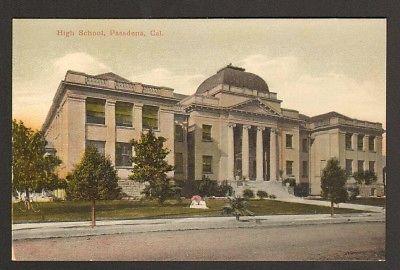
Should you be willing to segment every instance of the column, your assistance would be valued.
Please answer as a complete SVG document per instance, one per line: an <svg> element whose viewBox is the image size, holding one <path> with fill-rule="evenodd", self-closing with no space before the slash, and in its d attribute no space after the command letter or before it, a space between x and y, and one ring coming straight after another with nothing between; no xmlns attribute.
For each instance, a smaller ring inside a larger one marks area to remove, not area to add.
<svg viewBox="0 0 400 270"><path fill-rule="evenodd" d="M242 140L242 175L247 181L249 178L249 141L248 130L249 130L251 126L247 125L243 125Z"/></svg>
<svg viewBox="0 0 400 270"><path fill-rule="evenodd" d="M228 139L227 137L228 143L228 148L227 153L228 157L227 159L228 165L227 163L228 174L227 176L228 180L232 181L235 179L234 170L234 128L236 125L237 124L230 123L227 125L228 129L228 135L227 133Z"/></svg>
<svg viewBox="0 0 400 270"><path fill-rule="evenodd" d="M105 150L106 156L109 155L112 162L115 166L115 153L116 135L116 131L115 110L115 101L111 100L107 100L106 103L105 114L105 118L107 129L107 135L106 139Z"/></svg>
<svg viewBox="0 0 400 270"><path fill-rule="evenodd" d="M276 129L271 128L270 133L270 180L275 181L277 180L277 148L276 133L277 133Z"/></svg>
<svg viewBox="0 0 400 270"><path fill-rule="evenodd" d="M264 127L257 127L257 131L256 158L256 177L257 181L263 181L263 137L263 133Z"/></svg>

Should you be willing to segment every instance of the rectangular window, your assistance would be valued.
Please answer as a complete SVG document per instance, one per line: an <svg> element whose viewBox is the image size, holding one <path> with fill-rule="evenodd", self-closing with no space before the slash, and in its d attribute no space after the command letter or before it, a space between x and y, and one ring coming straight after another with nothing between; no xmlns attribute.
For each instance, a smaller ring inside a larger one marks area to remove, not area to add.
<svg viewBox="0 0 400 270"><path fill-rule="evenodd" d="M307 161L303 161L302 164L302 175L303 177L307 177L308 175L308 163Z"/></svg>
<svg viewBox="0 0 400 270"><path fill-rule="evenodd" d="M362 151L363 149L363 141L364 135L359 134L357 137L357 149Z"/></svg>
<svg viewBox="0 0 400 270"><path fill-rule="evenodd" d="M205 141L211 141L212 135L211 137L211 132L212 126L210 125L202 125L202 140Z"/></svg>
<svg viewBox="0 0 400 270"><path fill-rule="evenodd" d="M212 156L203 156L203 173L212 173Z"/></svg>
<svg viewBox="0 0 400 270"><path fill-rule="evenodd" d="M104 156L105 154L105 141L88 140L86 142L86 146L91 146L95 147L100 154Z"/></svg>
<svg viewBox="0 0 400 270"><path fill-rule="evenodd" d="M293 135L289 134L286 134L286 148L292 148L292 139Z"/></svg>
<svg viewBox="0 0 400 270"><path fill-rule="evenodd" d="M86 100L86 123L105 124L105 100L102 99L88 98Z"/></svg>
<svg viewBox="0 0 400 270"><path fill-rule="evenodd" d="M120 102L116 102L115 109L115 114L116 126L121 126L132 127L132 113L133 105L130 103Z"/></svg>
<svg viewBox="0 0 400 270"><path fill-rule="evenodd" d="M320 175L322 176L323 173L322 173L326 166L326 160L321 160L320 163Z"/></svg>
<svg viewBox="0 0 400 270"><path fill-rule="evenodd" d="M369 147L369 151L375 151L375 137L373 136L369 136L368 141Z"/></svg>
<svg viewBox="0 0 400 270"><path fill-rule="evenodd" d="M293 175L293 161L286 161L286 175Z"/></svg>
<svg viewBox="0 0 400 270"><path fill-rule="evenodd" d="M182 142L183 141L184 133L183 127L180 125L175 125L175 141L180 142Z"/></svg>
<svg viewBox="0 0 400 270"><path fill-rule="evenodd" d="M345 136L345 140L346 150L351 150L352 148L352 135L354 135L350 133L346 133Z"/></svg>
<svg viewBox="0 0 400 270"><path fill-rule="evenodd" d="M156 106L144 105L142 108L142 124L143 128L147 129L151 129L155 130L158 129L158 114L159 108Z"/></svg>
<svg viewBox="0 0 400 270"><path fill-rule="evenodd" d="M369 161L369 171L374 172L375 172L375 161Z"/></svg>
<svg viewBox="0 0 400 270"><path fill-rule="evenodd" d="M352 164L353 160L351 159L346 159L345 169L348 175L351 175L352 173Z"/></svg>
<svg viewBox="0 0 400 270"><path fill-rule="evenodd" d="M308 139L303 139L302 142L302 150L304 153L308 153Z"/></svg>
<svg viewBox="0 0 400 270"><path fill-rule="evenodd" d="M129 143L116 142L115 161L115 165L118 166L122 166L131 167L132 165L131 156L132 158L132 145Z"/></svg>
<svg viewBox="0 0 400 270"><path fill-rule="evenodd" d="M358 160L357 166L358 164L357 168L358 172L360 172L364 171L364 161L362 160Z"/></svg>
<svg viewBox="0 0 400 270"><path fill-rule="evenodd" d="M181 153L175 153L175 173L179 174L182 173L183 173L183 154Z"/></svg>

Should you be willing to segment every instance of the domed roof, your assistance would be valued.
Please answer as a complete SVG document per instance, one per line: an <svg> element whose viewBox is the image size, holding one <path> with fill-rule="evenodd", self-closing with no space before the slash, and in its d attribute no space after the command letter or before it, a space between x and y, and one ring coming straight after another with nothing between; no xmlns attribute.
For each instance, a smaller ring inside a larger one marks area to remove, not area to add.
<svg viewBox="0 0 400 270"><path fill-rule="evenodd" d="M244 68L235 67L230 64L229 65L221 69L215 74L204 81L196 90L196 94L201 94L207 91L212 89L216 86L220 84L225 84L238 87L251 89L260 92L268 93L269 89L267 83L260 77L252 73L246 72Z"/></svg>

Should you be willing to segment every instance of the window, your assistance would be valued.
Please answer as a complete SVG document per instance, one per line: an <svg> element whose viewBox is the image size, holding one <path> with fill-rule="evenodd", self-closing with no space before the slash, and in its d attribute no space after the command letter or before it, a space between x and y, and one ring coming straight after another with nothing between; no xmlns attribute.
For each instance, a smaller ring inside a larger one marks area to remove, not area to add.
<svg viewBox="0 0 400 270"><path fill-rule="evenodd" d="M129 103L121 102L116 102L115 109L115 114L116 126L121 126L132 127L132 111L133 105Z"/></svg>
<svg viewBox="0 0 400 270"><path fill-rule="evenodd" d="M308 139L303 139L302 142L302 150L304 153L308 153Z"/></svg>
<svg viewBox="0 0 400 270"><path fill-rule="evenodd" d="M183 173L183 154L181 153L175 153L175 173Z"/></svg>
<svg viewBox="0 0 400 270"><path fill-rule="evenodd" d="M105 154L105 141L88 140L87 139L86 144L87 148L88 146L92 146L97 149L97 150L100 154L104 156Z"/></svg>
<svg viewBox="0 0 400 270"><path fill-rule="evenodd" d="M346 159L345 169L348 175L351 175L352 173L352 166L353 160L351 159Z"/></svg>
<svg viewBox="0 0 400 270"><path fill-rule="evenodd" d="M293 173L293 161L286 161L286 175L292 175Z"/></svg>
<svg viewBox="0 0 400 270"><path fill-rule="evenodd" d="M357 169L358 167L358 172L362 172L364 170L363 165L364 167L364 161L362 160L358 160L358 165Z"/></svg>
<svg viewBox="0 0 400 270"><path fill-rule="evenodd" d="M374 172L375 172L375 161L369 161L369 171Z"/></svg>
<svg viewBox="0 0 400 270"><path fill-rule="evenodd" d="M352 134L350 133L346 133L345 136L345 140L346 150L351 150L352 148Z"/></svg>
<svg viewBox="0 0 400 270"><path fill-rule="evenodd" d="M292 139L293 135L289 134L286 134L286 148L292 148Z"/></svg>
<svg viewBox="0 0 400 270"><path fill-rule="evenodd" d="M182 142L183 140L184 133L183 128L181 125L175 125L175 141Z"/></svg>
<svg viewBox="0 0 400 270"><path fill-rule="evenodd" d="M375 151L375 137L373 136L369 136L368 141L369 147L369 151Z"/></svg>
<svg viewBox="0 0 400 270"><path fill-rule="evenodd" d="M359 150L363 150L363 141L364 135L358 135L357 138L357 149Z"/></svg>
<svg viewBox="0 0 400 270"><path fill-rule="evenodd" d="M210 125L202 125L202 140L205 141L211 141L211 130L212 126Z"/></svg>
<svg viewBox="0 0 400 270"><path fill-rule="evenodd" d="M323 171L325 169L326 165L326 160L321 160L320 163L320 174L322 177Z"/></svg>
<svg viewBox="0 0 400 270"><path fill-rule="evenodd" d="M100 99L88 98L86 100L86 123L105 124L105 100Z"/></svg>
<svg viewBox="0 0 400 270"><path fill-rule="evenodd" d="M158 129L158 112L159 108L155 106L144 105L142 109L142 124L143 128L148 129Z"/></svg>
<svg viewBox="0 0 400 270"><path fill-rule="evenodd" d="M118 166L124 166L131 167L132 165L131 156L132 158L132 145L129 143L116 142L115 161L115 165Z"/></svg>
<svg viewBox="0 0 400 270"><path fill-rule="evenodd" d="M212 156L203 156L203 173L212 173Z"/></svg>
<svg viewBox="0 0 400 270"><path fill-rule="evenodd" d="M307 177L308 175L308 163L307 161L303 161L302 164L302 175L303 177Z"/></svg>

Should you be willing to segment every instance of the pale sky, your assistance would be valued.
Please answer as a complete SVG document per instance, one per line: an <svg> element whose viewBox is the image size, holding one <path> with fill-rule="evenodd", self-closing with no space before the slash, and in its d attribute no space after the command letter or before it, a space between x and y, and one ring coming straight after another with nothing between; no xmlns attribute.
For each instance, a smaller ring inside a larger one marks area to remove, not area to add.
<svg viewBox="0 0 400 270"><path fill-rule="evenodd" d="M234 19L158 20L22 20L13 20L13 118L20 119L33 128L40 128L51 105L56 89L68 69L94 74L112 72L133 81L174 88L176 93L193 94L201 82L229 63L261 76L269 84L270 91L277 92L278 98L283 100L282 107L297 110L309 116L334 111L359 119L382 123L386 128L386 19ZM144 31L145 37L109 36L110 30L121 31ZM104 31L105 37L79 36L79 30ZM72 30L76 35L68 37L57 35L57 30ZM163 36L150 36L150 30L162 31Z"/></svg>

